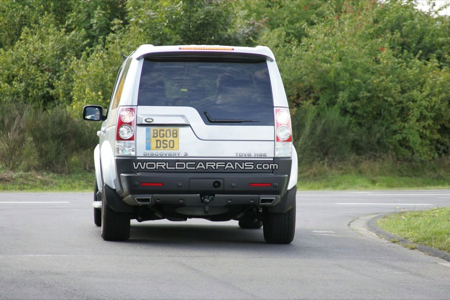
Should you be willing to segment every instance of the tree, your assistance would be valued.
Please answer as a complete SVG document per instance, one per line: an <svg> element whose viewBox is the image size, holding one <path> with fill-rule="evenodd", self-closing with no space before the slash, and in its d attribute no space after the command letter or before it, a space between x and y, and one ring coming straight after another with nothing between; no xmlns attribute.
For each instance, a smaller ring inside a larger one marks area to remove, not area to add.
<svg viewBox="0 0 450 300"><path fill-rule="evenodd" d="M285 76L290 101L301 110L313 106L318 110L318 116L324 117L330 107L338 107L342 115L350 117L351 130L357 138L362 133L372 132L374 127L384 134L380 138L382 144L389 144L388 148L400 158L409 158L429 159L448 152L449 138L448 134L450 93L442 91L450 91L449 68L438 59L440 49L423 56L421 50L414 54L408 51L400 32L380 29L380 17L388 8L390 13L398 12L400 21L405 11L416 14L414 7L397 2L391 2L391 8L373 1L361 3L354 7L349 1L344 11L337 12L335 6L331 3L323 7L326 14L324 22L311 27L306 27L306 37L294 47L275 47L281 57L283 74L290 74ZM437 19L419 12L422 19L420 24L432 34ZM362 147L356 137L353 152L366 153L371 150ZM426 41L422 41L421 49L433 49ZM274 44L284 37L282 32L279 38L270 42Z"/></svg>
<svg viewBox="0 0 450 300"><path fill-rule="evenodd" d="M20 38L11 48L6 50L0 48L0 97L2 102L22 102L44 107L55 105L59 101L63 101L66 99L60 99L59 91L57 87L60 83L61 79L68 68L68 64L71 57L75 57L81 53L85 46L84 32L80 32L74 31L69 33L57 26L55 21L51 15L43 15L37 24L24 28Z"/></svg>

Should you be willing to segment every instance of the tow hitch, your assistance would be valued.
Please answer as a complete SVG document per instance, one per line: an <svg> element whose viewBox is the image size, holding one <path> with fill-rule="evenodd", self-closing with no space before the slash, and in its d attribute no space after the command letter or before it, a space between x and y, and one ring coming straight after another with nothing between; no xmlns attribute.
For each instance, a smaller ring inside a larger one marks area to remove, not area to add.
<svg viewBox="0 0 450 300"><path fill-rule="evenodd" d="M205 214L209 214L209 203L213 201L215 196L213 195L204 195L201 200L204 204L204 212Z"/></svg>

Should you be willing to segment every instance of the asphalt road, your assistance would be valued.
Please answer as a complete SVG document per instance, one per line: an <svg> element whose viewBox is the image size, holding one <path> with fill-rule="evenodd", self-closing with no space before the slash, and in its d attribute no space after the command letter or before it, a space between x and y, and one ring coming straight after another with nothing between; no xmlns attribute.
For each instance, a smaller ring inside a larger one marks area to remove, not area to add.
<svg viewBox="0 0 450 300"><path fill-rule="evenodd" d="M104 242L100 236L100 229L93 224L91 203L92 193L0 193L0 299L246 299L450 299L450 263L388 242L369 234L361 226L354 226L360 218L371 214L398 211L402 209L425 209L437 206L450 206L450 190L431 191L337 192L298 192L297 197L297 225L295 241L290 245L271 245L264 242L262 230L244 230L239 228L236 222L213 223L199 220L177 223L165 221L137 223L132 221L131 241L125 242Z"/></svg>

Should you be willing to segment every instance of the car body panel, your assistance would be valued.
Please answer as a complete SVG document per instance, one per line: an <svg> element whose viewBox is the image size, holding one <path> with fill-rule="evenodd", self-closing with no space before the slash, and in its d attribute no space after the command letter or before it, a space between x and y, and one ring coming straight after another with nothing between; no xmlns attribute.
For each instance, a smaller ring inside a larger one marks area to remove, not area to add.
<svg viewBox="0 0 450 300"><path fill-rule="evenodd" d="M290 171L290 177L287 189L290 190L295 187L296 187L298 179L298 159L297 152L294 146L292 146L292 157L291 155L292 161L292 167Z"/></svg>
<svg viewBox="0 0 450 300"><path fill-rule="evenodd" d="M94 157L95 175L98 191L99 190L101 193L103 184L101 170L100 153L99 149L100 149L99 145L97 145L94 150Z"/></svg>

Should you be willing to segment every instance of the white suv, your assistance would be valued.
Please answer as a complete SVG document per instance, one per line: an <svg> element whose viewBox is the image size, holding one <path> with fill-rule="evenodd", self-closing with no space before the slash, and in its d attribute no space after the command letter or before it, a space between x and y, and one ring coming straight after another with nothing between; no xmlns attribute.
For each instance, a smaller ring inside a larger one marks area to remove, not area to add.
<svg viewBox="0 0 450 300"><path fill-rule="evenodd" d="M101 226L103 239L116 241L130 239L130 219L141 221L166 219L174 221L184 221L190 218L201 218L213 221L237 220L241 228L263 228L265 240L270 243L287 244L292 242L295 233L297 166L297 154L292 144L291 120L285 91L273 53L268 47L182 46L161 46L143 45L124 60L116 81L107 113L99 105L89 105L83 108L83 118L90 121L103 121L99 134L100 141L94 152L96 178L94 202L94 217L96 226Z"/></svg>

